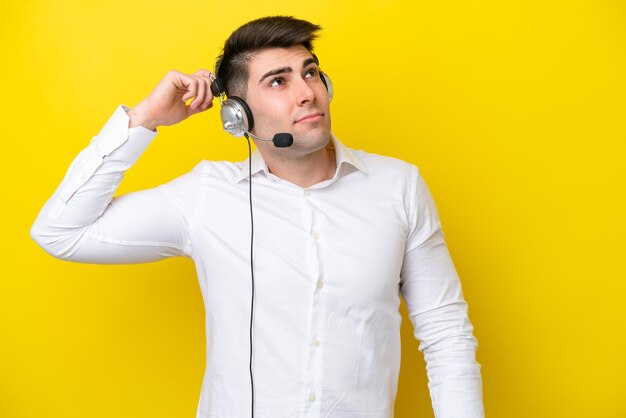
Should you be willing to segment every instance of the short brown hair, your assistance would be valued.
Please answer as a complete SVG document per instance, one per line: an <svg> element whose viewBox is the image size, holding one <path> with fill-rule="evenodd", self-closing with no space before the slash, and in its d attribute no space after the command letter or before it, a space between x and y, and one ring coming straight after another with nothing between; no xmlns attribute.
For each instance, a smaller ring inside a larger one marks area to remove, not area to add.
<svg viewBox="0 0 626 418"><path fill-rule="evenodd" d="M223 49L216 62L216 76L221 79L225 87L227 95L237 95L244 98L247 93L248 71L248 63L254 53L267 48L284 48L299 45L303 46L312 53L313 49L312 43L317 37L316 33L321 27L304 20L297 19L291 16L272 16L257 19L249 22L235 30L225 42Z"/></svg>

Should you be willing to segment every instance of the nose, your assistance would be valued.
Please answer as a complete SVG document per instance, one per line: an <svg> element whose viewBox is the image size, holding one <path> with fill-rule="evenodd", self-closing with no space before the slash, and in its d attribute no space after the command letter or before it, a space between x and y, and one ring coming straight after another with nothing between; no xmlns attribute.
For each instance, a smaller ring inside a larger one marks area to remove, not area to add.
<svg viewBox="0 0 626 418"><path fill-rule="evenodd" d="M315 99L315 93L313 89L309 85L305 79L300 79L297 92L297 100L299 105L302 106L308 103L312 103Z"/></svg>

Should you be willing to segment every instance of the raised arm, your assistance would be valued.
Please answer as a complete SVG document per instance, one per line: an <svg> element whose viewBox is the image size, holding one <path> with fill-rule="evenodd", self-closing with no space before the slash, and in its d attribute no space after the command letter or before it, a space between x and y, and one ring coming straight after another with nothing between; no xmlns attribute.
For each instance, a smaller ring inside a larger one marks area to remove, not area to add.
<svg viewBox="0 0 626 418"><path fill-rule="evenodd" d="M39 213L30 231L32 237L47 253L64 260L91 263L132 263L147 262L178 255L191 256L188 236L189 224L197 198L197 175L193 172L158 187L112 198L125 173L139 157L156 135L157 126L174 124L211 107L209 71L201 70L191 75L170 71L148 97L132 109L122 106L118 107L100 132L73 161L61 183ZM193 102L186 106L185 101L193 97Z"/></svg>

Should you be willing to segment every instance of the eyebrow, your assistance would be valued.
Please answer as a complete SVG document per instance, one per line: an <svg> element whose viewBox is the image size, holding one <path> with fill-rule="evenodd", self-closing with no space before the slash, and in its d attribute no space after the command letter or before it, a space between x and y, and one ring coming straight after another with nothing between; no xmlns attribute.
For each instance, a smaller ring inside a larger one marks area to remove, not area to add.
<svg viewBox="0 0 626 418"><path fill-rule="evenodd" d="M268 77L280 74L292 72L293 70L291 67L287 66L271 70L266 73L259 79L259 83L262 83L264 79ZM303 61L302 67L304 68L313 63L317 64L317 60L313 57L309 57Z"/></svg>

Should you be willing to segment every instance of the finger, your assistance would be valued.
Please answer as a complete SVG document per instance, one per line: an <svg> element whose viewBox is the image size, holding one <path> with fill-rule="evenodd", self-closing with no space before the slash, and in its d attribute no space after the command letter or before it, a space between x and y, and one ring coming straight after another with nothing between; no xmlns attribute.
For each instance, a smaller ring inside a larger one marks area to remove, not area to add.
<svg viewBox="0 0 626 418"><path fill-rule="evenodd" d="M195 76L194 78L196 79L198 87L198 91L193 101L187 106L187 110L188 116L204 111L212 107L212 99L213 97L210 91L209 85L210 81L208 78Z"/></svg>
<svg viewBox="0 0 626 418"><path fill-rule="evenodd" d="M195 101L194 103L186 107L187 113L188 117L189 116L202 112L206 110L211 106L207 107L206 107L198 105L196 105Z"/></svg>
<svg viewBox="0 0 626 418"><path fill-rule="evenodd" d="M205 69L201 69L193 73L193 74L199 77L206 82L207 89L206 90L206 95L203 101L200 106L204 109L207 109L211 107L213 99L213 95L210 88L211 84L215 77L211 71Z"/></svg>
<svg viewBox="0 0 626 418"><path fill-rule="evenodd" d="M197 71L192 74L198 76L206 77L210 79L213 77L213 73L210 71L205 69L201 69Z"/></svg>
<svg viewBox="0 0 626 418"><path fill-rule="evenodd" d="M213 103L212 104L213 96L210 92L209 94L205 100L202 104L202 109L206 110L212 107Z"/></svg>
<svg viewBox="0 0 626 418"><path fill-rule="evenodd" d="M212 95L210 89L210 81L207 77L201 76L200 79L204 89L203 95L200 101L200 98L199 101L198 106L204 109L206 109L206 104L212 99Z"/></svg>
<svg viewBox="0 0 626 418"><path fill-rule="evenodd" d="M196 76L192 77L196 80L197 84L197 92L193 100L190 104L191 108L196 108L200 106L204 100L205 98L205 93L207 89L205 80L199 77Z"/></svg>
<svg viewBox="0 0 626 418"><path fill-rule="evenodd" d="M199 84L204 85L205 90L204 91L204 95L201 102L201 97L199 94L196 98L194 102L193 108L200 112L204 111L212 107L212 103L213 97L212 93L210 91L209 85L210 81L205 79Z"/></svg>
<svg viewBox="0 0 626 418"><path fill-rule="evenodd" d="M185 102L191 98L196 96L198 89L198 81L192 77L187 75L181 75L180 78L182 86L181 85L182 89L186 89L188 91L182 96L182 100Z"/></svg>
<svg viewBox="0 0 626 418"><path fill-rule="evenodd" d="M206 110L207 109L211 107L213 99L213 95L211 90L210 87L212 80L206 77L202 77L205 81L206 85L206 92L204 100L201 105L202 108Z"/></svg>
<svg viewBox="0 0 626 418"><path fill-rule="evenodd" d="M189 75L175 71L172 71L173 75L172 82L178 90L189 90L189 86L193 83L194 79Z"/></svg>
<svg viewBox="0 0 626 418"><path fill-rule="evenodd" d="M193 76L198 82L198 93L191 105L193 109L194 108L199 107L205 110L209 108L213 98L210 88L211 80L206 76L200 76ZM199 72L193 73L195 74Z"/></svg>

